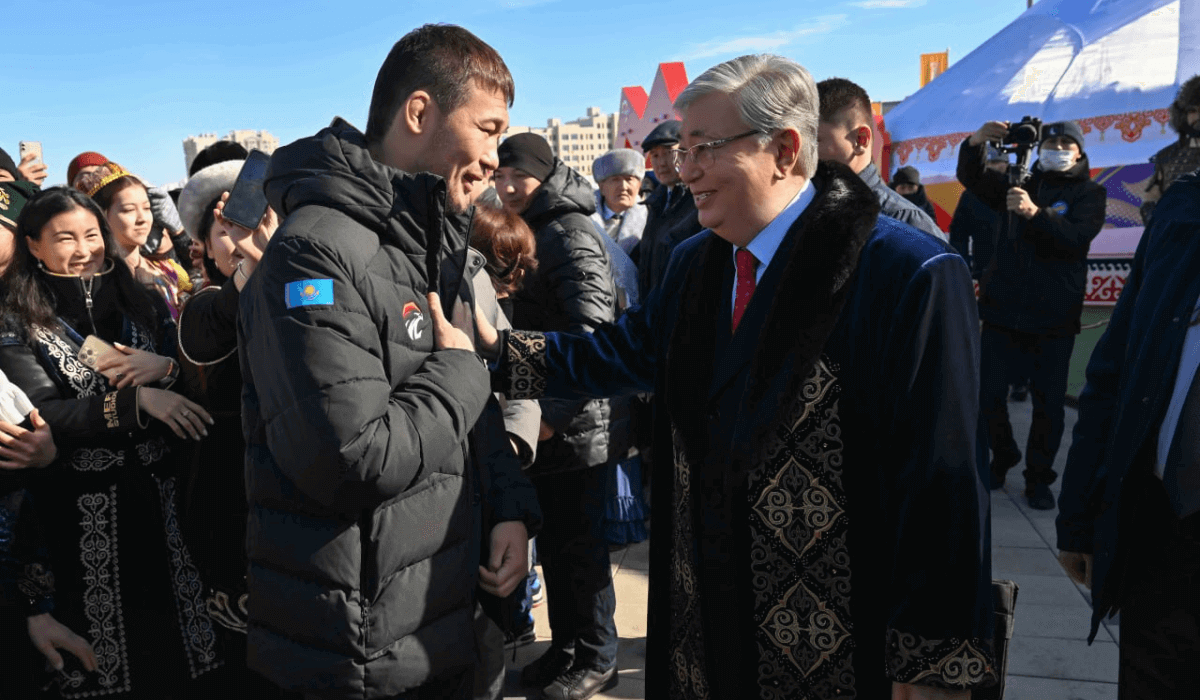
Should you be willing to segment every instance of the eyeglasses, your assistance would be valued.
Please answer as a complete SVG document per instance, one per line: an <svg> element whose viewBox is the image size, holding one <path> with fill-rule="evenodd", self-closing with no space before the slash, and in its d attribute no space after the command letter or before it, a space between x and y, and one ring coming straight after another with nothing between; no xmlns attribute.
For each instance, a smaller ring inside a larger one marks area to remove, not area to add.
<svg viewBox="0 0 1200 700"><path fill-rule="evenodd" d="M670 151L675 169L681 169L689 157L698 165L702 167L710 167L715 161L715 151L735 141L749 136L763 134L761 130L755 129L733 136L695 145L687 149L674 149Z"/></svg>

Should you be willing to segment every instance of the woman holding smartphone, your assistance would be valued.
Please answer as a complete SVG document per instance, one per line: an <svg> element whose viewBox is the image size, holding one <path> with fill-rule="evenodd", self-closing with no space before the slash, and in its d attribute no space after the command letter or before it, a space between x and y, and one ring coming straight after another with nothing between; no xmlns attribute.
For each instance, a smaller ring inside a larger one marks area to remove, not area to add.
<svg viewBox="0 0 1200 700"><path fill-rule="evenodd" d="M195 172L179 195L179 208L185 229L205 250L204 264L212 284L193 295L184 305L177 323L183 390L214 417L209 439L194 444L186 460L179 488L181 519L185 538L208 589L206 603L223 640L230 669L228 700L245 697L263 700L284 697L278 687L246 668L246 629L247 599L245 542L248 511L244 473L245 444L241 425L241 398L243 383L237 350L237 326L240 291L249 279L279 221L269 206L254 232L225 220L220 211L245 161L220 162Z"/></svg>
<svg viewBox="0 0 1200 700"><path fill-rule="evenodd" d="M5 320L0 335L0 369L22 389L54 432L59 456L52 465L29 475L27 487L36 501L54 577L54 616L89 642L96 653L95 671L89 671L70 656L56 678L60 697L202 697L213 694L214 670L222 665L212 621L206 612L201 579L182 540L175 504L176 438L200 440L213 421L204 409L170 389L179 367L159 352L174 350L174 326L162 300L137 283L123 261L102 212L89 197L68 188L51 188L31 198L17 222L17 251L3 280ZM80 361L79 352L89 335L112 345L92 368Z"/></svg>
<svg viewBox="0 0 1200 700"><path fill-rule="evenodd" d="M142 248L150 234L154 219L148 187L117 163L108 162L92 171L80 174L76 181L76 188L89 196L98 204L118 246L124 261L139 282L159 294L166 304L172 320L177 319L179 309L193 287L187 272L170 257L153 258L143 255Z"/></svg>

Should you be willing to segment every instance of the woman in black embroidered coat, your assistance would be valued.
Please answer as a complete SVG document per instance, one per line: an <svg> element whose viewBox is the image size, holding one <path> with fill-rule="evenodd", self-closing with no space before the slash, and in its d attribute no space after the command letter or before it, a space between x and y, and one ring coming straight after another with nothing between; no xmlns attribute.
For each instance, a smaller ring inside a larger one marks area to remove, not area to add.
<svg viewBox="0 0 1200 700"><path fill-rule="evenodd" d="M245 545L248 509L244 471L245 447L241 421L242 372L239 365L237 327L240 292L254 270L279 220L269 207L258 230L251 232L216 216L245 161L232 159L195 171L180 195L179 207L186 231L205 249L204 268L210 284L185 302L177 322L183 391L208 411L214 420L209 437L185 451L178 495L183 534L207 587L205 594L207 609L219 629L229 667L225 700L244 697L262 700L284 696L278 687L246 668L247 563Z"/></svg>
<svg viewBox="0 0 1200 700"><path fill-rule="evenodd" d="M164 387L178 371L174 361L155 353L173 350L173 326L162 303L140 287L116 257L108 227L93 201L65 187L39 193L27 206L19 219L17 257L4 279L6 317L0 337L0 368L24 390L54 431L60 455L54 464L32 475L27 487L37 500L55 579L54 616L88 640L95 650L98 670L88 674L71 657L57 679L61 697L202 697L214 678L204 674L222 665L211 620L205 611L200 578L181 539L174 503L175 484L170 432L199 439L210 419L203 409ZM102 356L95 371L77 359L80 346L91 333L121 347Z"/></svg>

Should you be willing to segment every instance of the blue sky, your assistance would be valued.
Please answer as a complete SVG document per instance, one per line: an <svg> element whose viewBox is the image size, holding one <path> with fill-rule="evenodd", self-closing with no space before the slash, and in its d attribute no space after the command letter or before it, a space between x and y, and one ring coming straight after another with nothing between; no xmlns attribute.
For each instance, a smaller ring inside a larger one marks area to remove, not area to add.
<svg viewBox="0 0 1200 700"><path fill-rule="evenodd" d="M684 60L690 78L721 61L746 53L771 52L791 57L807 67L817 80L837 75L857 81L877 100L899 100L918 89L918 54L949 48L952 65L1024 11L1026 0L868 0L716 2L712 0L651 4L577 0L394 0L370 3L299 0L247 2L166 3L136 0L100 2L40 0L23 21L12 22L0 53L7 59L0 80L0 146L16 157L19 140L42 140L51 184L64 182L67 162L82 150L97 150L157 185L185 177L182 139L191 134L265 128L285 143L316 132L338 114L363 129L376 72L391 45L408 30L430 21L461 24L498 49L515 76L517 97L510 115L513 124L543 125L547 118L575 119L592 105L616 112L621 86L642 85L649 89L659 62Z"/></svg>

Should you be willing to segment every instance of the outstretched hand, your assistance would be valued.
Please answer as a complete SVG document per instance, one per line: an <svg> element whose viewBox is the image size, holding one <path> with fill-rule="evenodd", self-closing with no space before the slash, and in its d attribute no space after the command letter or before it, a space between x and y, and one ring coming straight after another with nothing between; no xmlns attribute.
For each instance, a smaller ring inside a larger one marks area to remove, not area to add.
<svg viewBox="0 0 1200 700"><path fill-rule="evenodd" d="M47 613L27 617L27 628L31 642L44 656L55 670L62 671L64 662L58 650L64 650L79 658L86 670L91 672L97 669L97 661L94 651L88 642Z"/></svg>
<svg viewBox="0 0 1200 700"><path fill-rule="evenodd" d="M40 468L50 464L57 457L57 451L49 425L42 418L36 408L29 415L33 431L27 430L17 425L0 420L0 469Z"/></svg>
<svg viewBox="0 0 1200 700"><path fill-rule="evenodd" d="M465 309L465 305L456 305L454 312L456 316L454 323L446 319L442 309L439 295L435 292L429 292L427 298L434 331L434 342L436 350L450 349L475 350L473 340L460 328L465 326L459 316L465 312L459 309Z"/></svg>

